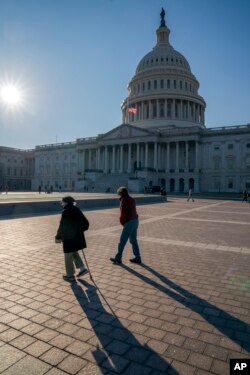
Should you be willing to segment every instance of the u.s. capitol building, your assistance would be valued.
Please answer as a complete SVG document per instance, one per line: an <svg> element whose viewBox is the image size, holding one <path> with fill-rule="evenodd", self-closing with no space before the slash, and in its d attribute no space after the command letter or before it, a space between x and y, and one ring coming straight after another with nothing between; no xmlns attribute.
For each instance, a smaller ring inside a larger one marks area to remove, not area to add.
<svg viewBox="0 0 250 375"><path fill-rule="evenodd" d="M170 30L165 23L165 13L162 9L160 26L156 31L157 39L155 47L141 59L131 80L128 85L128 96L121 105L122 117L122 124L106 133L90 138L82 138L75 141L66 143L36 146L34 150L22 152L8 148L0 148L0 179L11 186L24 189L23 176L18 175L17 163L12 167L14 158L29 158L30 171L32 172L30 187L37 190L39 185L43 188L52 186L55 191L60 187L64 190L89 191L98 191L115 190L120 184L128 186L131 191L142 191L145 186L161 185L169 192L186 192L190 186L197 192L238 192L245 189L250 189L250 124L210 128L205 127L205 114L206 104L204 98L199 93L199 83L185 57L171 46L169 39ZM7 159L12 161L8 167Z"/></svg>

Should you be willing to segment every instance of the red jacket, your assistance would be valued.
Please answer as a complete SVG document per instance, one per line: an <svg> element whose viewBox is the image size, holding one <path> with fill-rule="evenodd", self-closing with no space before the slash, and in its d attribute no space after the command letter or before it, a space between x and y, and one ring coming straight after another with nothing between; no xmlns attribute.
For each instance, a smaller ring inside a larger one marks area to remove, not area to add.
<svg viewBox="0 0 250 375"><path fill-rule="evenodd" d="M131 196L127 195L126 195L120 198L120 213L121 211L120 218L120 223L123 225L127 223L128 221L133 220L138 218L138 215L136 209L136 205L135 201Z"/></svg>

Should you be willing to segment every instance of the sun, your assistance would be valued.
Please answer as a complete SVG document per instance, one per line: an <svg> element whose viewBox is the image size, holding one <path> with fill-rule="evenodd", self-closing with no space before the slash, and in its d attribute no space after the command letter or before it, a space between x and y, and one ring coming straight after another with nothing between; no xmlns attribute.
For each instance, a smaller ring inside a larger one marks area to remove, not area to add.
<svg viewBox="0 0 250 375"><path fill-rule="evenodd" d="M6 107L11 108L20 107L22 104L23 99L23 95L22 91L17 85L13 84L4 84L0 86L0 102L2 102Z"/></svg>

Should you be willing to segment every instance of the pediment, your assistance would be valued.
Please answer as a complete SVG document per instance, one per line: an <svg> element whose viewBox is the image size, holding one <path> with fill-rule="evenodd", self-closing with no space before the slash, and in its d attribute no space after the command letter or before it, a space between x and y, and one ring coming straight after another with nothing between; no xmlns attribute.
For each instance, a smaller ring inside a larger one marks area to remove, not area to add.
<svg viewBox="0 0 250 375"><path fill-rule="evenodd" d="M102 141L111 140L117 140L126 138L143 137L153 134L147 130L141 129L130 125L124 124L121 125L113 129L107 133L102 135Z"/></svg>

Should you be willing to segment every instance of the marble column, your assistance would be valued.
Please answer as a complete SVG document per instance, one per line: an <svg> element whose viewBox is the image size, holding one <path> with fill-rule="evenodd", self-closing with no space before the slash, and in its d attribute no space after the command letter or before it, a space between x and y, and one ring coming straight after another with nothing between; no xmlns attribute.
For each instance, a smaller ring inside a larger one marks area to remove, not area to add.
<svg viewBox="0 0 250 375"><path fill-rule="evenodd" d="M157 170L157 142L154 142L154 169Z"/></svg>
<svg viewBox="0 0 250 375"><path fill-rule="evenodd" d="M131 144L128 144L128 168L127 172L130 173L131 173Z"/></svg>
<svg viewBox="0 0 250 375"><path fill-rule="evenodd" d="M167 153L166 168L166 173L169 173L170 165L170 144L168 141L167 146Z"/></svg>
<svg viewBox="0 0 250 375"><path fill-rule="evenodd" d="M101 150L99 146L97 149L97 169L100 170L101 168L100 162L101 160L100 156Z"/></svg>
<svg viewBox="0 0 250 375"><path fill-rule="evenodd" d="M167 118L167 99L165 99L164 102L164 110L165 118Z"/></svg>
<svg viewBox="0 0 250 375"><path fill-rule="evenodd" d="M156 117L159 118L160 118L160 106L159 99L157 99L156 102L156 106L157 110Z"/></svg>
<svg viewBox="0 0 250 375"><path fill-rule="evenodd" d="M120 173L123 173L123 145L120 145Z"/></svg>
<svg viewBox="0 0 250 375"><path fill-rule="evenodd" d="M175 119L176 118L175 113L175 99L173 99L172 104L172 118Z"/></svg>
<svg viewBox="0 0 250 375"><path fill-rule="evenodd" d="M145 143L145 168L148 168L148 143Z"/></svg>
<svg viewBox="0 0 250 375"><path fill-rule="evenodd" d="M111 173L115 173L115 147L113 144L112 149L112 168Z"/></svg>
<svg viewBox="0 0 250 375"><path fill-rule="evenodd" d="M199 142L197 141L195 141L195 172L199 172Z"/></svg>
<svg viewBox="0 0 250 375"><path fill-rule="evenodd" d="M189 144L187 140L185 143L185 171L188 172L189 170Z"/></svg>
<svg viewBox="0 0 250 375"><path fill-rule="evenodd" d="M85 173L85 150L83 150L82 153L82 172Z"/></svg>
<svg viewBox="0 0 250 375"><path fill-rule="evenodd" d="M175 172L178 173L179 171L179 142L176 142L176 161Z"/></svg>
<svg viewBox="0 0 250 375"><path fill-rule="evenodd" d="M91 149L88 150L89 152L88 168L91 169L92 167L92 150Z"/></svg>
<svg viewBox="0 0 250 375"><path fill-rule="evenodd" d="M140 154L140 145L141 144L137 143L137 154L136 167L139 168Z"/></svg>
<svg viewBox="0 0 250 375"><path fill-rule="evenodd" d="M105 146L104 153L105 153L104 158L104 171L107 175L108 171L108 146Z"/></svg>

